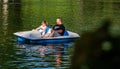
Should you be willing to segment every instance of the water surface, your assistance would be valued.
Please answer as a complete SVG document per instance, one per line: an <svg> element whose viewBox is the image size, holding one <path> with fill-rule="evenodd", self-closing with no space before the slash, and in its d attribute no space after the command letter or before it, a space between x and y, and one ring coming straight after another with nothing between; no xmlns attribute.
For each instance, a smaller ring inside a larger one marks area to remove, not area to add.
<svg viewBox="0 0 120 69"><path fill-rule="evenodd" d="M120 27L119 18L120 18L119 14L120 14L119 9L120 5L118 0L112 1L114 0L96 0L98 1L90 0L84 0L86 1L78 0L4 0L2 1L0 0L0 68L3 69L16 68L21 69L25 68L26 69L42 69L40 68L47 69L45 68L54 69L60 66L60 69L64 69L69 67L70 63L70 56L72 55L73 47L74 47L73 44L67 44L68 47L66 47L66 44L50 45L18 45L16 39L16 37L12 34L15 32L19 31L23 31L30 30L39 26L40 25L42 20L47 20L50 25L54 25L57 17L62 17L63 21L64 24L67 30L73 31L77 33L81 34L87 31L93 31L100 27L102 24L102 20L106 18L110 18L113 22L110 28L109 32L114 36L119 35ZM41 54L41 49L43 49L42 52ZM58 58L57 60L55 59Z"/></svg>

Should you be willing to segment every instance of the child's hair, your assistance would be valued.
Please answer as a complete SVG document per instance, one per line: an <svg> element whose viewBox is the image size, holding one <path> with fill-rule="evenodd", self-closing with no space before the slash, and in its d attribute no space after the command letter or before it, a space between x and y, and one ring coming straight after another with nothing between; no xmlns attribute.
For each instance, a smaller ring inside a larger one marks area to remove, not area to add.
<svg viewBox="0 0 120 69"><path fill-rule="evenodd" d="M45 20L42 22L47 23Z"/></svg>
<svg viewBox="0 0 120 69"><path fill-rule="evenodd" d="M48 25L48 22L44 20L45 21L41 21L45 24Z"/></svg>

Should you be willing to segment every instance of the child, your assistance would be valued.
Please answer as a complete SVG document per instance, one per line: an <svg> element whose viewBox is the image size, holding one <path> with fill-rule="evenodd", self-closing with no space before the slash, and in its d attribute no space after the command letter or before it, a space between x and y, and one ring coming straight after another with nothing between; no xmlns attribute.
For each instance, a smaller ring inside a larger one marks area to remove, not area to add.
<svg viewBox="0 0 120 69"><path fill-rule="evenodd" d="M42 21L42 23L40 27L36 28L37 32L38 30L42 36L45 35L46 30L48 23L46 21Z"/></svg>

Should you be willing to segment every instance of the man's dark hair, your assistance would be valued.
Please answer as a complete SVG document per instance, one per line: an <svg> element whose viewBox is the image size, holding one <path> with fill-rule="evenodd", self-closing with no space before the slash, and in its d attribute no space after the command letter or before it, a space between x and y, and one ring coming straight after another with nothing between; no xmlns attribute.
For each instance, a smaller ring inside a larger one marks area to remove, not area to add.
<svg viewBox="0 0 120 69"><path fill-rule="evenodd" d="M59 19L62 21L62 18L60 17L56 18Z"/></svg>

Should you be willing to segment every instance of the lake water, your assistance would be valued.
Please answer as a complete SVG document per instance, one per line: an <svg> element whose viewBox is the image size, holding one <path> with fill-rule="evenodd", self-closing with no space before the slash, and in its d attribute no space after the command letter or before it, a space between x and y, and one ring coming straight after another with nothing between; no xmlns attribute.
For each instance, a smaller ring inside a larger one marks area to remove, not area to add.
<svg viewBox="0 0 120 69"><path fill-rule="evenodd" d="M70 49L68 49L73 47L69 46L72 44L51 44L49 45L14 45L17 46L13 49L15 49L14 55L13 53L12 55L6 54L7 56L7 60L9 57L9 61L8 59L4 64L2 64L1 68L10 69L8 68L17 69L64 69L69 68L70 64L70 59L69 59L71 56Z"/></svg>
<svg viewBox="0 0 120 69"><path fill-rule="evenodd" d="M48 21L49 24L53 26L55 23L57 17L62 17L63 21L64 24L67 30L70 30L80 34L87 31L93 31L97 28L101 26L102 24L101 20L105 19L106 18L110 18L113 22L110 29L110 33L114 36L115 35L119 35L120 27L120 23L119 17L120 19L119 13L120 15L120 8L119 10L120 5L118 0L112 1L114 0L103 0L105 1L99 0L95 1L91 0L84 0L86 1L78 0L0 0L0 69L26 69L57 69L64 69L69 68L70 64L70 58L72 55L73 48L74 44L73 43L63 44L42 45L18 45L16 39L16 38L13 34L14 32L30 30L39 26L40 25L42 20L44 20Z"/></svg>

